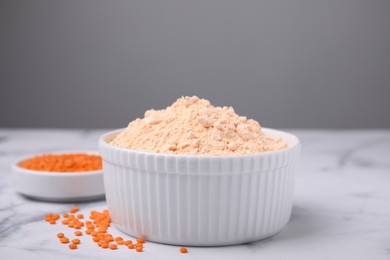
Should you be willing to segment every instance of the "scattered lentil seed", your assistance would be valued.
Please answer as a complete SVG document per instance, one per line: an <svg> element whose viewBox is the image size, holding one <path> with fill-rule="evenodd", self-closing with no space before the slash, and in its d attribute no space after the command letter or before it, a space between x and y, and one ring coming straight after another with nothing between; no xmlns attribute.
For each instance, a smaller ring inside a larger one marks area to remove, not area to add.
<svg viewBox="0 0 390 260"><path fill-rule="evenodd" d="M78 219L82 219L81 214L75 215L66 213L62 214L63 218L61 222L66 225L70 228L75 228L77 229L86 226L85 234L91 235L94 242L96 242L99 247L104 248L109 248L112 250L118 249L118 245L126 245L130 250L135 248L137 252L143 252L143 243L145 242L144 238L136 238L137 243L133 245L132 240L126 240L119 236L114 238L113 234L107 233L107 229L110 225L111 220L108 209L102 212L92 211L90 215L92 221L88 220L83 222ZM45 216L45 220L50 223L55 223L61 216L58 214L48 214ZM79 244L81 243L80 239L74 238L69 245L70 250L77 249ZM58 233L56 237L60 238L60 242L66 244L70 242L68 238L62 233ZM74 213L78 211L78 207L74 205L71 209L71 213ZM83 232L81 231L76 231L73 233L77 236L82 236ZM114 243L110 243L114 241Z"/></svg>
<svg viewBox="0 0 390 260"><path fill-rule="evenodd" d="M78 239L73 239L72 242L74 244L80 244L80 240Z"/></svg>
<svg viewBox="0 0 390 260"><path fill-rule="evenodd" d="M144 243L145 242L144 238L138 238L136 239L138 243Z"/></svg>
<svg viewBox="0 0 390 260"><path fill-rule="evenodd" d="M71 250L77 249L77 244L70 244L69 247Z"/></svg>
<svg viewBox="0 0 390 260"><path fill-rule="evenodd" d="M66 237L62 237L61 239L60 237L60 242L66 244L64 243L69 243L69 239Z"/></svg>
<svg viewBox="0 0 390 260"><path fill-rule="evenodd" d="M78 211L80 209L76 206L72 206L70 210L71 213L74 213ZM72 216L74 217L73 214Z"/></svg>
<svg viewBox="0 0 390 260"><path fill-rule="evenodd" d="M17 165L23 168L33 170L55 172L80 172L98 170L102 170L102 160L101 156L82 153L76 153L72 154L49 154L39 155L21 162Z"/></svg>

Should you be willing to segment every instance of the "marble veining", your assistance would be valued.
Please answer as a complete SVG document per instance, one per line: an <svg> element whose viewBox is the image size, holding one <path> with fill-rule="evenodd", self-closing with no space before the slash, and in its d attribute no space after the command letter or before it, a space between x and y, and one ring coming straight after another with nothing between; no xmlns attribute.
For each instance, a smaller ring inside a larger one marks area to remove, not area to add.
<svg viewBox="0 0 390 260"><path fill-rule="evenodd" d="M49 203L30 200L18 194L13 190L10 165L23 156L58 150L87 149L97 149L97 138L107 130L94 130L0 129L0 259L101 259L113 258L118 259L265 259L301 259L371 259L375 260L390 259L390 130L348 130L342 131L320 130L289 130L298 136L302 143L302 156L296 170L295 196L292 217L286 228L272 238L252 243L234 246L206 248L198 247L189 248L189 254L185 255L179 253L179 247L148 242L143 253L122 248L116 251L102 250L90 241L90 237L82 237L82 244L78 250L70 251L67 246L59 243L56 237L56 233L64 230L62 225L50 225L43 221L45 214L66 212L71 205L64 203ZM77 203L85 214L93 209L105 209L105 201L96 201L87 203ZM114 228L110 229L114 235L126 236ZM73 231L65 229L65 233L71 236Z"/></svg>

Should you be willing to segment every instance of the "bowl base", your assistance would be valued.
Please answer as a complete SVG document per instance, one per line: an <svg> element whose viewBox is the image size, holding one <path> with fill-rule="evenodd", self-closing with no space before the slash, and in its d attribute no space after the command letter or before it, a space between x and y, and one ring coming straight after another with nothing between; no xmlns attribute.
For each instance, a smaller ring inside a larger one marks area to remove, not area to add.
<svg viewBox="0 0 390 260"><path fill-rule="evenodd" d="M144 237L147 241L161 244L179 246L202 247L216 247L231 246L245 244L252 243L267 239L278 234L285 226L282 227L282 228L278 230L271 233L260 236L250 239L245 240L229 241L208 241L204 242L200 241L192 242L186 242L178 241L174 240L162 239L146 236ZM120 231L125 234L135 238L140 237L139 235L129 232L128 232L119 226L114 224L113 225L114 227Z"/></svg>
<svg viewBox="0 0 390 260"><path fill-rule="evenodd" d="M50 202L61 202L65 203L70 202L79 202L94 201L101 200L105 199L105 195L100 195L90 196L80 197L60 198L44 197L28 195L29 194L18 193L21 195L29 199L41 201Z"/></svg>

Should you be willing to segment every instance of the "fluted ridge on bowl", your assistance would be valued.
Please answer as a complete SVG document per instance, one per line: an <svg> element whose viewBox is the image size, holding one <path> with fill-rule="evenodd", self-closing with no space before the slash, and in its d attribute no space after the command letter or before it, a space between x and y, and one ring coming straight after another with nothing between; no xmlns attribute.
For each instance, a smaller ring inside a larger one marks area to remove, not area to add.
<svg viewBox="0 0 390 260"><path fill-rule="evenodd" d="M268 237L280 231L287 223L291 214L294 180L294 162L298 159L300 146L298 141L283 151L271 152L267 154L238 156L188 156L168 155L127 150L109 145L104 138L111 135L107 134L100 139L100 150L103 158L104 178L107 203L115 226L133 236L142 236L152 241L181 245L204 246L230 245L254 241Z"/></svg>
<svg viewBox="0 0 390 260"><path fill-rule="evenodd" d="M293 185L293 177L292 168L287 167L264 174L226 175L202 175L195 179L189 175L161 175L150 172L130 171L106 162L104 168L111 173L109 177L106 173L106 197L112 216L114 224L120 229L134 236L144 236L148 239L159 242L188 245L221 245L243 243L253 241L267 237L279 231L288 222L291 212Z"/></svg>

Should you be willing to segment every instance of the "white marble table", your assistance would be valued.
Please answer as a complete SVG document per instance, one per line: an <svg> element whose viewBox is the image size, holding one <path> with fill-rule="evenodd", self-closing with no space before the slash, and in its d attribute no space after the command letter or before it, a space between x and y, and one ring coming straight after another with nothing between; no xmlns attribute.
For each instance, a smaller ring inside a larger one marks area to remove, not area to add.
<svg viewBox="0 0 390 260"><path fill-rule="evenodd" d="M147 242L143 254L123 248L117 251L101 250L86 237L81 238L83 244L78 250L72 251L66 246L58 243L55 233L64 230L62 225L49 225L43 221L45 213L66 212L71 204L48 203L29 200L15 193L13 189L10 168L11 163L20 157L41 152L81 148L97 149L97 137L105 131L61 130L10 130L2 129L0 136L0 260L15 259L105 259L109 258L126 259L285 259L293 260L334 259L385 259L390 260L390 130L321 131L303 130L294 130L290 131L300 136L303 146L303 153L297 169L295 201L291 220L283 231L272 238L248 244L228 247L200 248L189 248L189 253L185 255L179 253L178 247ZM78 204L85 214L93 209L105 209L105 201ZM115 235L120 235L113 227L111 232Z"/></svg>

